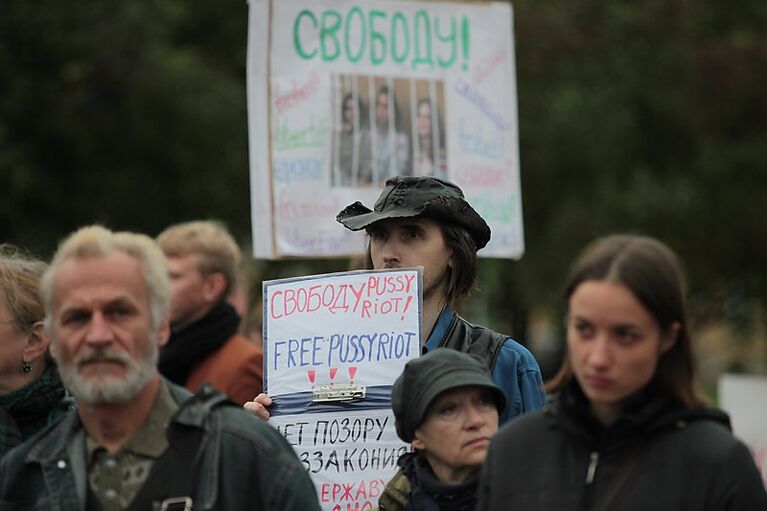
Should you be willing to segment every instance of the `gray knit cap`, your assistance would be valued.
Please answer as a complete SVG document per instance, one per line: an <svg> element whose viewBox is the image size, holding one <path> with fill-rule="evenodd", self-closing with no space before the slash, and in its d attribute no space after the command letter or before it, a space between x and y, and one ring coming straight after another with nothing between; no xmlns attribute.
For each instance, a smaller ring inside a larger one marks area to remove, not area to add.
<svg viewBox="0 0 767 511"><path fill-rule="evenodd" d="M447 348L437 348L418 358L409 361L395 382L392 389L391 403L395 418L395 424L398 436L405 442L410 442L414 439L415 431L423 421L429 405L443 392L460 387L475 386L491 389L500 417L506 405L506 398L501 388L495 384L487 367L478 357Z"/></svg>

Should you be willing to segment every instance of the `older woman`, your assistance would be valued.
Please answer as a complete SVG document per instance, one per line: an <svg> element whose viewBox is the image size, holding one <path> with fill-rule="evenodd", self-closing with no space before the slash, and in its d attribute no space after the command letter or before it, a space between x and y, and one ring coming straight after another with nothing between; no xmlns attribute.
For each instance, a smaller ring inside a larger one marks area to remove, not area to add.
<svg viewBox="0 0 767 511"><path fill-rule="evenodd" d="M439 348L407 363L402 374L395 382L392 391L392 404L398 436L404 441L412 444L414 452L405 454L397 461L401 469L387 485L379 501L380 511L405 510L433 511L456 510L473 510L475 506L478 472L485 457L490 440L497 430L499 416L506 404L504 393L494 382L485 364L474 356L445 348Z"/></svg>
<svg viewBox="0 0 767 511"><path fill-rule="evenodd" d="M510 505L527 511L559 509L608 510L767 510L767 496L748 448L732 436L726 414L706 407L695 387L695 375L684 295L684 279L675 254L660 241L645 237L619 235L602 238L590 245L575 263L566 287L567 313L567 356L548 390L558 393L552 406L514 421L493 440L484 466L479 491L479 510L507 510Z"/></svg>
<svg viewBox="0 0 767 511"><path fill-rule="evenodd" d="M11 245L0 245L0 456L44 427L64 412L73 403L67 396L56 369L47 352L49 341L43 330L44 310L39 294L39 280L46 266L43 262L27 258Z"/></svg>

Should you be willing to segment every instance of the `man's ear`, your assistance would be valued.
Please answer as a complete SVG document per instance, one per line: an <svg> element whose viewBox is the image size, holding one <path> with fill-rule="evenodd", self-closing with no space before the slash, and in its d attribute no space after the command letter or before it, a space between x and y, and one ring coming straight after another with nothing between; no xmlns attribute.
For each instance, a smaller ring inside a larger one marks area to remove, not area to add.
<svg viewBox="0 0 767 511"><path fill-rule="evenodd" d="M166 316L162 323L159 327L157 331L157 346L162 347L166 344L170 336L171 329L169 320Z"/></svg>
<svg viewBox="0 0 767 511"><path fill-rule="evenodd" d="M227 280L223 273L219 272L215 272L205 277L203 288L203 297L210 303L214 303L223 299L227 286Z"/></svg>
<svg viewBox="0 0 767 511"><path fill-rule="evenodd" d="M23 359L25 362L32 363L43 358L50 344L50 339L44 328L42 320L34 323L27 336L23 353Z"/></svg>

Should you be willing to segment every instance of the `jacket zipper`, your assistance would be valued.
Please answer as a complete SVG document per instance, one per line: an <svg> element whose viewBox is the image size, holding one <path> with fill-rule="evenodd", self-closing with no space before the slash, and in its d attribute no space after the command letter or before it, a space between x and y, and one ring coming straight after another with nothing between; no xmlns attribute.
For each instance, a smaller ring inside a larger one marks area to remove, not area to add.
<svg viewBox="0 0 767 511"><path fill-rule="evenodd" d="M595 475L596 470L599 462L599 454L596 450L590 454L590 460L587 472L585 483L589 485L593 482Z"/></svg>

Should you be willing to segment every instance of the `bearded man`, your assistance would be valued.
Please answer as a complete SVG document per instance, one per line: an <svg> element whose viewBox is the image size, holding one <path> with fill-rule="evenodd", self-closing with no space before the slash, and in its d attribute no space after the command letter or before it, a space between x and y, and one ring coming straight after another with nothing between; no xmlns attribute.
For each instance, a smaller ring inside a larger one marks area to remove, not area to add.
<svg viewBox="0 0 767 511"><path fill-rule="evenodd" d="M168 340L170 288L167 263L160 249L146 236L92 226L75 232L61 244L41 284L46 314L45 324L52 340L51 351L58 364L62 381L78 400L79 406L10 452L0 464L0 507L12 509L110 510L287 509L319 509L313 485L289 444L273 429L246 413L210 386L194 395L162 378L156 368L158 348Z"/></svg>

